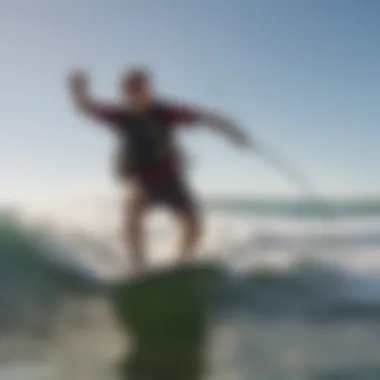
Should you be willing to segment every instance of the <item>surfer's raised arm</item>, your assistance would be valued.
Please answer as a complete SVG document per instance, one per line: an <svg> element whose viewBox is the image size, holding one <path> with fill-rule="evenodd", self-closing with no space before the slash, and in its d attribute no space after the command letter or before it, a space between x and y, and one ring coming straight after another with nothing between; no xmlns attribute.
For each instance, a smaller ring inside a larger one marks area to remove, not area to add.
<svg viewBox="0 0 380 380"><path fill-rule="evenodd" d="M102 122L115 126L120 119L120 115L121 111L119 107L107 104L97 100L90 94L90 86L89 79L86 73L82 71L75 71L69 75L68 81L69 93L76 109L82 114Z"/></svg>

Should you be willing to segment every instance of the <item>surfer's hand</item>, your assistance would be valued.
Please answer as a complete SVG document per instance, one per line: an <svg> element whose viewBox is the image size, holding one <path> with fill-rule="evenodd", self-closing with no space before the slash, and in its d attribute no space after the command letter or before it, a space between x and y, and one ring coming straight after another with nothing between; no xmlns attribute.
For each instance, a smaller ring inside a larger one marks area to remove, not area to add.
<svg viewBox="0 0 380 380"><path fill-rule="evenodd" d="M72 93L77 95L81 94L85 94L88 92L89 84L89 80L88 76L85 71L81 70L76 70L78 71L73 71L69 76L68 78L69 88L71 92Z"/></svg>
<svg viewBox="0 0 380 380"><path fill-rule="evenodd" d="M253 142L250 138L249 136L242 132L238 131L234 131L234 133L230 135L231 138L233 143L238 147L243 148L249 148L253 147Z"/></svg>

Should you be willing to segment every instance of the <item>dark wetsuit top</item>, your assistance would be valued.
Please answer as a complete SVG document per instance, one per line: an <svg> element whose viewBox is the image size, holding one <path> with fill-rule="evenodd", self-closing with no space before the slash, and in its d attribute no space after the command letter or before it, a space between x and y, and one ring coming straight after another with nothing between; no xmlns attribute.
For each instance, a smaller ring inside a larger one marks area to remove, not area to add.
<svg viewBox="0 0 380 380"><path fill-rule="evenodd" d="M111 125L118 135L120 142L119 160L127 159L132 165L132 170L127 174L132 175L145 181L150 183L163 180L178 175L180 170L179 159L177 150L174 139L174 130L177 126L186 124L190 125L199 122L199 116L196 111L188 107L181 106L160 102L154 102L147 110L142 113L134 113L125 108L111 107L103 105L98 105L93 111L96 118Z"/></svg>

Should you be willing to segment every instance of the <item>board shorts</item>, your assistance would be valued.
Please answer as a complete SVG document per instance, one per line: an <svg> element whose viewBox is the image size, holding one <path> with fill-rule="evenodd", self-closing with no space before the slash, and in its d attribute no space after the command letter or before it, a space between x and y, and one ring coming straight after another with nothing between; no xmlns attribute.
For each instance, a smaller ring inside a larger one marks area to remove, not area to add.
<svg viewBox="0 0 380 380"><path fill-rule="evenodd" d="M151 183L140 182L148 199L149 206L161 206L169 209L178 214L182 214L194 211L196 206L193 196L185 180L177 176L168 178L159 182Z"/></svg>
<svg viewBox="0 0 380 380"><path fill-rule="evenodd" d="M148 199L149 206L163 206L177 213L185 213L192 212L196 206L192 193L183 175L183 158L175 160L174 167L170 161L168 166L164 163L162 170L156 167L152 171L149 175L142 175L139 171L135 171L130 159L125 151L121 150L116 157L115 173L118 180L122 182L132 180L136 180L142 188Z"/></svg>

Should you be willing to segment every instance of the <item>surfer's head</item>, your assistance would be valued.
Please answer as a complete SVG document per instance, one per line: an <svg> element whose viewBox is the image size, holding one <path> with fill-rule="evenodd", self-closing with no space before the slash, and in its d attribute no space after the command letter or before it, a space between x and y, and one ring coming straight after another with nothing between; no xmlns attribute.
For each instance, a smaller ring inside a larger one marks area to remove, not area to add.
<svg viewBox="0 0 380 380"><path fill-rule="evenodd" d="M152 80L151 75L148 70L141 68L136 68L129 70L122 75L121 84L121 88L123 96L125 100L130 106L139 108L143 108L151 103L153 97Z"/></svg>

